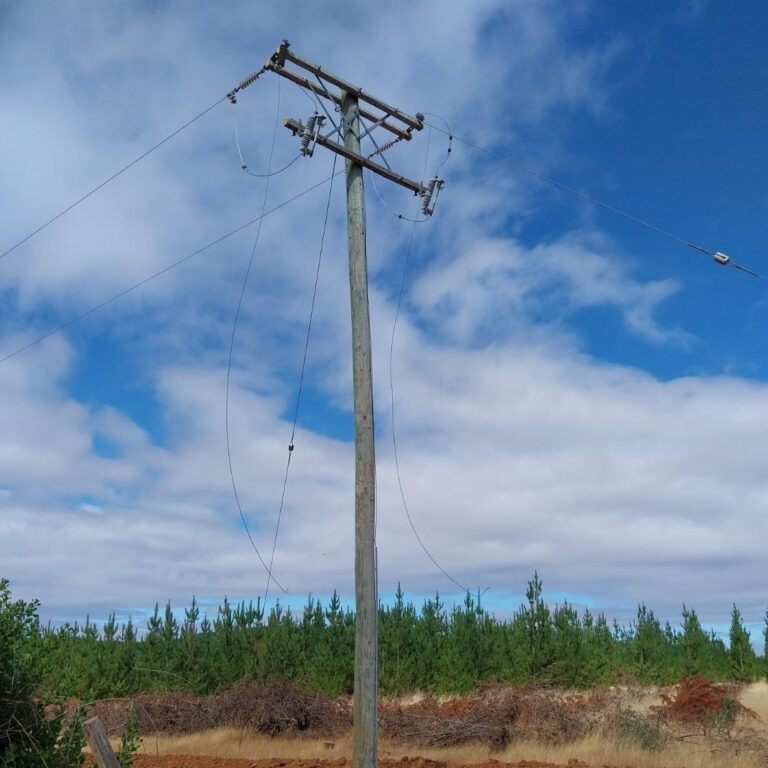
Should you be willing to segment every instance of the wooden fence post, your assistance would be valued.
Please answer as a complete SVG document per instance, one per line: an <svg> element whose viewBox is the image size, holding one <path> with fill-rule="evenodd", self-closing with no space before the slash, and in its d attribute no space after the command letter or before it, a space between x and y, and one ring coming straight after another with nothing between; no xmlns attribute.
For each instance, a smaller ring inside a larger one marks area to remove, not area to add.
<svg viewBox="0 0 768 768"><path fill-rule="evenodd" d="M99 768L121 768L112 748L103 725L97 717L93 717L83 722L83 730L88 744L93 754Z"/></svg>

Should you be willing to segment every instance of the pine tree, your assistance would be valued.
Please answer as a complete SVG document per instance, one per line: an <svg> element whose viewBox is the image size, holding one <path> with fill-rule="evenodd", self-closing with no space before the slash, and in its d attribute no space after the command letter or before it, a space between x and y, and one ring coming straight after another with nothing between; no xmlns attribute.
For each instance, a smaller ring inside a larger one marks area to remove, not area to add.
<svg viewBox="0 0 768 768"><path fill-rule="evenodd" d="M543 585L536 570L533 577L528 583L526 594L528 602L528 609L525 613L527 628L527 633L529 665L529 673L531 677L536 678L548 667L552 660L552 652L551 641L552 629L551 616L548 608L542 598Z"/></svg>
<svg viewBox="0 0 768 768"><path fill-rule="evenodd" d="M743 681L749 681L755 677L757 670L757 662L755 653L751 645L749 633L743 623L740 612L734 603L732 612L729 636L730 642L730 670L732 678Z"/></svg>
<svg viewBox="0 0 768 768"><path fill-rule="evenodd" d="M683 604L682 616L683 620L682 625L683 630L680 642L682 647L683 657L684 674L688 676L700 675L709 672L709 640L702 628L697 615L694 609L688 609Z"/></svg>

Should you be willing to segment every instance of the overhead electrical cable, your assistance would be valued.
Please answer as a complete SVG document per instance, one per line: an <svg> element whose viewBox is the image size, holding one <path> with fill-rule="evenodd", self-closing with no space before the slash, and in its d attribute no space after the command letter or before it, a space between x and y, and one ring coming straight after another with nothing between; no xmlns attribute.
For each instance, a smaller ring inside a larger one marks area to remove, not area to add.
<svg viewBox="0 0 768 768"><path fill-rule="evenodd" d="M323 255L333 188L333 179L336 174L336 167L338 156L334 155L330 184L326 206L316 268L303 354L298 385L290 440L288 446L288 453L285 470L274 538L268 573L272 573L274 560L278 537L284 506L290 466L295 446L295 436L303 388L318 287ZM268 597L270 576L268 575L264 598L265 607Z"/></svg>
<svg viewBox="0 0 768 768"><path fill-rule="evenodd" d="M416 234L416 224L423 221L415 218L408 218L412 225L409 239L404 260L390 342L389 355L389 375L391 432L397 481L403 509L414 537L427 557L443 575L463 592L470 591L448 572L433 555L421 537L415 525L407 502L402 479L399 461L399 454L396 429L395 404L395 391L393 367L393 357L397 326L404 296L406 283ZM429 153L429 141L428 139L423 173L426 175ZM417 215L421 204L417 203ZM406 217L397 216L402 219Z"/></svg>
<svg viewBox="0 0 768 768"><path fill-rule="evenodd" d="M276 585L283 593L288 592L274 576L261 554L250 531L242 506L234 473L231 448L229 412L230 408L230 383L235 340L245 293L260 237L268 196L270 181L271 170L279 122L280 98L280 80L277 84L277 96L276 111L272 139L268 160L267 173L260 218L246 270L244 274L234 317L230 341L227 367L225 393L225 435L227 460L232 489L237 508L245 531L253 549L268 575L268 583L271 578Z"/></svg>
<svg viewBox="0 0 768 768"><path fill-rule="evenodd" d="M694 242L686 239L585 192L544 174L520 162L507 157L455 134L449 130L427 122L425 124L448 135L459 142L500 162L505 163L568 193L609 211L623 218L692 249L710 256L719 264L732 267L764 281L768 281L768 277L735 262L726 254L712 250Z"/></svg>
<svg viewBox="0 0 768 768"><path fill-rule="evenodd" d="M144 159L187 128L210 112L228 98L224 96L182 125L130 162L124 166L38 227L0 254L0 258L3 258L31 239L107 185Z"/></svg>
<svg viewBox="0 0 768 768"><path fill-rule="evenodd" d="M53 216L0 254L0 260L31 239L127 171L220 105L224 101L229 99L232 103L236 103L236 94L254 83L265 70L263 68L254 72L243 80L235 88L167 135L140 155Z"/></svg>
<svg viewBox="0 0 768 768"><path fill-rule="evenodd" d="M0 358L0 365L7 361L68 328L174 269L258 222L329 182L332 177L327 177L275 206L263 214L252 219L196 250L171 263L154 273L129 286L101 302L80 313ZM343 172L339 170L335 175Z"/></svg>
<svg viewBox="0 0 768 768"><path fill-rule="evenodd" d="M239 139L239 126L237 106L235 101L235 120L234 135L236 147L241 166L241 170L250 176L258 178L266 178L278 175L286 170L294 164L302 155L298 154L285 165L278 170L267 173L257 173L250 170L244 159L241 149Z"/></svg>

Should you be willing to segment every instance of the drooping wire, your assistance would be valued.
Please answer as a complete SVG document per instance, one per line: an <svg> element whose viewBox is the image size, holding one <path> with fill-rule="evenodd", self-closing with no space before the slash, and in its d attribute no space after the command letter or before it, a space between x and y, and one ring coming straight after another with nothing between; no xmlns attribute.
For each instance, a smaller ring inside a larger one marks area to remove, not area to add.
<svg viewBox="0 0 768 768"><path fill-rule="evenodd" d="M302 394L315 307L328 221L333 188L333 179L336 174L336 167L338 155L334 154L332 171L319 249L307 328L302 362L301 366L291 433L279 507L264 598L264 605L266 606L278 537L284 505L291 461L295 445L295 436Z"/></svg>
<svg viewBox="0 0 768 768"><path fill-rule="evenodd" d="M452 152L453 140L453 134L450 126L447 120L442 116L435 113L425 112L421 114L435 117L443 122L448 136L448 144L445 155L435 168L433 175L436 176L441 168L450 158ZM431 128L433 126L427 126Z"/></svg>
<svg viewBox="0 0 768 768"><path fill-rule="evenodd" d="M31 239L107 185L144 159L187 128L210 112L228 98L224 96L166 136L150 148L120 169L38 227L0 254L0 260Z"/></svg>
<svg viewBox="0 0 768 768"><path fill-rule="evenodd" d="M271 145L268 160L268 171L263 198L261 214L246 270L243 279L233 322L228 358L225 391L225 430L227 461L234 498L244 528L251 545L259 560L271 578L283 593L288 592L273 575L270 568L263 558L252 536L246 519L242 509L234 473L231 448L229 414L231 373L234 347L240 314L249 277L258 245L268 197L271 168L279 123L280 97L280 82L278 78L277 104Z"/></svg>
<svg viewBox="0 0 768 768"><path fill-rule="evenodd" d="M194 257L210 249L236 234L253 225L330 181L332 177L328 177L275 206L261 216L256 217L221 236L209 243L171 263L159 270L73 317L0 358L0 365L5 362L72 326L91 315L185 263Z"/></svg>
<svg viewBox="0 0 768 768"><path fill-rule="evenodd" d="M559 181L521 163L484 147L431 123L424 123L431 127L446 134L467 146L496 160L507 164L568 193L607 210L612 213L694 250L714 257L717 252L675 234L652 223L567 184ZM768 277L730 260L727 265L762 280L768 281Z"/></svg>
<svg viewBox="0 0 768 768"><path fill-rule="evenodd" d="M422 218L417 218L422 206L417 207L417 214L416 218L412 218L394 210L386 201L380 193L375 178L375 173L369 170L369 174L375 194L387 211L398 219L414 223L424 223L431 217L425 216ZM453 136L449 133L449 140L447 150L445 155L435 168L434 176L450 157L452 149ZM383 144L382 148L368 155L369 158L374 156L393 146L401 140L396 139L384 145ZM430 125L427 137L427 158L429 154L429 148L431 140L431 127ZM427 165L425 164L423 179L427 178ZM448 125L444 118L441 118Z"/></svg>
<svg viewBox="0 0 768 768"><path fill-rule="evenodd" d="M237 102L233 102L235 111L234 128L234 134L236 147L240 161L241 166L241 170L250 176L258 178L267 178L278 175L292 166L301 156L301 154L297 155L285 165L278 170L263 174L254 172L249 169L243 157L239 140L239 127Z"/></svg>
<svg viewBox="0 0 768 768"><path fill-rule="evenodd" d="M396 211L386 202L380 193L376 184L375 178L376 174L372 171L367 171L375 193L380 202L389 213L391 213L395 218L417 224L427 222L430 217L416 218L412 218ZM420 209L420 206L417 210L417 216Z"/></svg>
<svg viewBox="0 0 768 768"><path fill-rule="evenodd" d="M413 534L424 553L433 564L443 575L463 592L470 591L448 572L431 553L418 532L414 522L407 502L399 464L399 454L396 429L395 406L395 394L393 364L394 347L399 316L401 311L407 277L415 239L417 219L410 219L412 226L403 266L395 315L393 322L389 352L389 379L391 423L391 432L396 473L399 491L404 511ZM425 156L424 175L427 169L429 154L429 141ZM419 209L420 203L417 203L417 213Z"/></svg>

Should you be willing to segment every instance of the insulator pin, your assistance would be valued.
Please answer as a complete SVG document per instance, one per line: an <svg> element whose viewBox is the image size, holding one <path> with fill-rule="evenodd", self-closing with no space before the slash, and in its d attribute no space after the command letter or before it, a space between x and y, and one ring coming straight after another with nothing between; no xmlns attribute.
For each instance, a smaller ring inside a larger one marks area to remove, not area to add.
<svg viewBox="0 0 768 768"><path fill-rule="evenodd" d="M428 217L433 214L438 195L445 182L436 176L429 181L426 188L422 193L422 199L421 210L422 214Z"/></svg>
<svg viewBox="0 0 768 768"><path fill-rule="evenodd" d="M264 67L261 70L254 72L246 78L237 86L227 94L227 97L233 105L237 102L236 94L240 91L252 85L260 76L264 71Z"/></svg>
<svg viewBox="0 0 768 768"><path fill-rule="evenodd" d="M731 260L729 256L721 252L717 252L713 254L714 260L718 263L722 265L728 265Z"/></svg>

